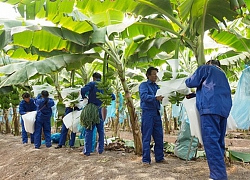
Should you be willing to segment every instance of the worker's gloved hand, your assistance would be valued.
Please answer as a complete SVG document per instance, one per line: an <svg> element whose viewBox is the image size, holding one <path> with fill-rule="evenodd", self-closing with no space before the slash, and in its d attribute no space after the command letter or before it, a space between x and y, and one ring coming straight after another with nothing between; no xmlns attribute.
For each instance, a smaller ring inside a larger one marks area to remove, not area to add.
<svg viewBox="0 0 250 180"><path fill-rule="evenodd" d="M186 97L188 99L190 99L196 97L196 94L194 93L189 93L191 94L187 94Z"/></svg>

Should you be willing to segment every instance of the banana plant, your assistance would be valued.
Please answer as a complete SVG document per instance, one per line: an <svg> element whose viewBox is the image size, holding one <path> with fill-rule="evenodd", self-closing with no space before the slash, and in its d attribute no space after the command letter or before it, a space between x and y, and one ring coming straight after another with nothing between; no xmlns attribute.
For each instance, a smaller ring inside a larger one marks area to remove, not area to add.
<svg viewBox="0 0 250 180"><path fill-rule="evenodd" d="M195 1L183 0L179 1L161 0L148 1L144 0L127 0L125 4L122 0L110 1L61 1L57 0L53 1L46 0L36 1L31 0L23 1L15 1L7 0L6 3L15 4L22 16L28 19L34 19L34 17L44 18L60 26L56 27L29 26L23 31L19 32L19 29L13 29L13 34L6 30L0 32L4 41L0 47L5 49L7 53L15 57L35 54L35 57L30 57L38 60L51 57L60 53L82 53L91 48L91 44L94 46L98 46L109 55L109 64L116 68L124 90L130 116L136 147L136 153L140 155L141 143L140 132L136 117L132 98L131 100L130 91L126 82L125 72L127 65L133 64L140 65L138 61L150 64L159 55L158 49L165 47L167 52L164 58L172 57L171 52L178 59L178 47L183 46L192 50L195 57L199 65L205 63L203 42L204 32L209 29L219 29L217 21L221 21L227 26L227 22L223 19L233 20L238 14L234 11L229 9L229 2L225 0L207 0ZM138 18L136 24L126 26L121 29L117 30L115 25L122 23L124 17L124 12L131 12ZM119 34L124 41L123 45L126 45L126 50L119 52L116 44L112 39L115 34ZM10 37L13 37L13 46L5 46L12 41ZM176 12L172 7L179 7ZM111 24L113 25L110 29L106 26ZM143 48L151 45L155 44L149 48ZM29 41L24 41L27 36ZM158 14L157 18L152 14ZM46 44L45 39L50 42ZM46 37L41 40L41 36ZM124 39L128 39L127 43ZM141 46L136 42L140 42ZM160 46L156 46L159 42ZM163 46L169 44L168 46Z"/></svg>

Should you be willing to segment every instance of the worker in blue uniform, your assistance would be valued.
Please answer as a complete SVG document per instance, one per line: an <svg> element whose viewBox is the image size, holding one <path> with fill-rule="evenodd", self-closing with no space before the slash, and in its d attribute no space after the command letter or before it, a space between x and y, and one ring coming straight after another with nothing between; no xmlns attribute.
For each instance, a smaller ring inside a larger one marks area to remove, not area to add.
<svg viewBox="0 0 250 180"><path fill-rule="evenodd" d="M52 114L52 109L51 109L55 104L53 100L54 99L49 98L49 94L48 91L44 90L37 96L36 100L35 98L35 103L37 107L37 114L35 124L34 143L36 149L39 149L41 145L41 140L42 128L45 136L45 143L48 148L52 146L51 143L51 121L50 121Z"/></svg>
<svg viewBox="0 0 250 180"><path fill-rule="evenodd" d="M102 106L102 102L101 100L97 98L96 93L98 92L103 93L103 91L98 89L97 90L96 84L97 86L97 82L101 80L101 74L100 74L96 72L91 76L93 77L93 81L85 85L81 90L82 99L83 99L87 98L86 95L88 95L88 99L88 103L91 103L97 106L98 107L100 122L101 123L92 125L92 129L86 129L85 132L85 139L83 153L82 151L81 155L90 156L90 154L92 151L92 146L93 130L96 126L99 137L98 140L98 153L101 154L103 153L104 149L104 123L105 119L102 118L102 109L101 104ZM115 99L115 97L113 93L112 95L112 99Z"/></svg>
<svg viewBox="0 0 250 180"><path fill-rule="evenodd" d="M68 129L63 122L62 126L61 133L59 141L58 146L55 147L55 149L57 149L62 148L63 144L64 146L66 141L68 130ZM76 135L77 134L72 131L71 134L69 144L72 149L74 146ZM72 110L77 111L81 110L77 107L71 108L73 107L66 107L64 115L65 116L71 112L72 112L74 111Z"/></svg>
<svg viewBox="0 0 250 180"><path fill-rule="evenodd" d="M32 111L36 111L36 106L34 102L34 99L31 98L29 93L25 92L27 93L22 94L22 96L23 100L20 102L19 107L19 111L20 115L23 115L27 113ZM28 142L28 136L24 126L24 122L21 116L22 135L22 140L23 144L27 144ZM31 134L30 132L31 143L34 143L34 134Z"/></svg>
<svg viewBox="0 0 250 180"><path fill-rule="evenodd" d="M158 69L154 67L149 67L147 70L146 75L148 80L146 82L142 82L139 87L140 101L140 106L142 110L141 122L142 144L143 155L142 156L142 161L143 165L150 165L151 161L151 155L150 157L151 151L150 144L151 140L151 136L153 137L155 145L154 144L155 161L158 163L166 163L168 162L164 159L163 146L163 131L162 122L160 114L160 103L164 97L160 95L161 96L156 96L156 93L159 88L159 86L155 83L158 77L157 78Z"/></svg>
<svg viewBox="0 0 250 180"><path fill-rule="evenodd" d="M196 104L198 111L200 115L201 127L202 138L207 159L210 171L210 178L214 180L227 180L226 166L224 161L225 145L225 137L227 121L232 105L231 92L229 84L225 74L220 67L220 62L217 60L210 60L204 65L199 67L194 73L194 74L185 81L187 87L192 88L196 88Z"/></svg>

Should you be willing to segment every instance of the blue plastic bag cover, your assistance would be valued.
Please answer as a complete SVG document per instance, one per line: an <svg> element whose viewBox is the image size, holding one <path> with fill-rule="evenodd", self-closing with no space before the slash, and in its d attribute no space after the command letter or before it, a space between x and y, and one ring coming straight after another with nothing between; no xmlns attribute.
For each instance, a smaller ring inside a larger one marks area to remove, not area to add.
<svg viewBox="0 0 250 180"><path fill-rule="evenodd" d="M53 133L55 134L51 134L51 137L52 143L59 143L59 138L60 140L61 133Z"/></svg>
<svg viewBox="0 0 250 180"><path fill-rule="evenodd" d="M231 114L233 117L239 129L245 129L245 130L249 129L250 125L250 85L249 81L250 77L250 66L243 71L237 86L236 92L233 101L233 106L232 104Z"/></svg>
<svg viewBox="0 0 250 180"><path fill-rule="evenodd" d="M180 109L181 111L180 104L178 107L176 104L172 104L172 117L179 117L180 115Z"/></svg>

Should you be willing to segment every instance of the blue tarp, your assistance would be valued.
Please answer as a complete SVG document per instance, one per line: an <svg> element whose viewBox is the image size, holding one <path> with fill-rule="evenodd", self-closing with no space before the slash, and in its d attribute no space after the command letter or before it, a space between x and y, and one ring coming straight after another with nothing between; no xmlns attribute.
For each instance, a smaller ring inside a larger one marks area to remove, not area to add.
<svg viewBox="0 0 250 180"><path fill-rule="evenodd" d="M114 99L111 103L111 105L107 106L107 115L106 120L110 118L115 118L116 108L116 102ZM122 112L123 102L124 100L122 95L123 94L119 93L119 113L120 111L119 116L119 122L122 123L126 115L124 112L123 110ZM106 122L108 122L107 120Z"/></svg>
<svg viewBox="0 0 250 180"><path fill-rule="evenodd" d="M231 110L231 114L233 117L239 129L245 129L245 130L249 129L250 125L250 85L249 81L250 77L250 66L243 71L239 81L237 87L233 101L233 105Z"/></svg>

